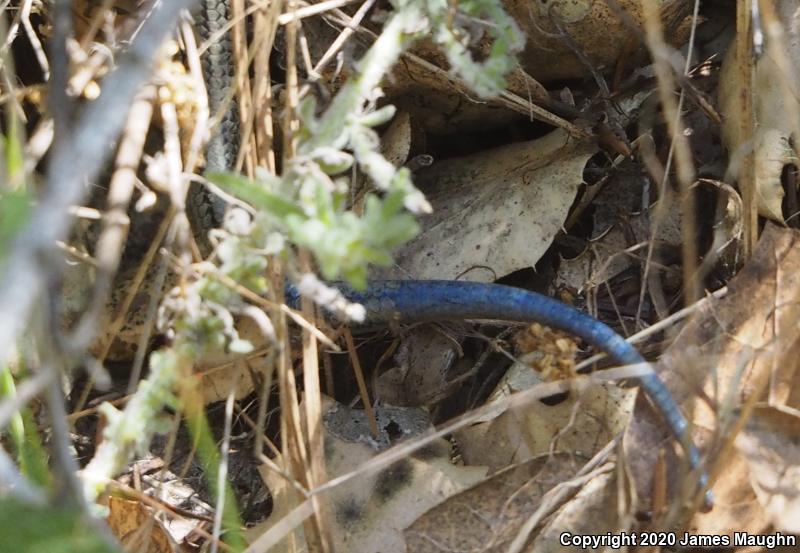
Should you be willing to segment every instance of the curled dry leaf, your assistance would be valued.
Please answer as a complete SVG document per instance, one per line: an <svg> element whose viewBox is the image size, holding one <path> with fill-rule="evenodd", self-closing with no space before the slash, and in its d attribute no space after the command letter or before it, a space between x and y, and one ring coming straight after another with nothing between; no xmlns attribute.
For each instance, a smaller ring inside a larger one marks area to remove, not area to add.
<svg viewBox="0 0 800 553"><path fill-rule="evenodd" d="M740 92L747 83L740 82L739 62L735 42L730 45L720 73L719 82L719 100L721 113L726 114L722 128L722 139L730 154L727 180L736 180L743 159L751 149L754 156L756 197L759 215L778 221L783 221L782 204L784 193L781 183L781 177L784 167L796 164L797 153L793 145L797 140L797 119L800 114L800 81L798 81L797 68L800 63L800 29L797 18L800 13L800 3L796 0L783 0L774 3L783 27L784 36L779 48L770 48L756 60L752 94L754 115L756 126L751 142L745 141L741 135L740 123L737 116L742 113Z"/></svg>
<svg viewBox="0 0 800 553"><path fill-rule="evenodd" d="M382 134L380 148L382 155L396 167L400 167L409 159L412 143L412 135L413 131L411 118L408 112L400 111L393 119L386 131Z"/></svg>
<svg viewBox="0 0 800 553"><path fill-rule="evenodd" d="M768 224L752 257L742 270L729 284L726 296L720 300L706 303L681 331L676 340L663 355L656 369L679 402L687 404L694 398L705 396L708 400L695 400L691 406L690 417L696 428L697 438L707 443L713 434L730 428L740 407L750 401L763 399L767 395L771 404L797 408L800 398L797 374L800 337L797 332L797 322L800 318L800 233ZM644 402L639 402L626 435L626 454L640 497L647 498L652 487L653 468L660 450L672 451L663 423ZM719 506L743 501L742 472L733 469L737 460L734 456L717 461L726 465L713 489ZM720 529L714 512L697 518L695 522L700 529ZM669 479L674 491L679 489L678 462L672 457ZM730 522L741 525L741 519L732 516ZM756 515L750 512L749 520L755 520Z"/></svg>
<svg viewBox="0 0 800 553"><path fill-rule="evenodd" d="M551 97L542 82L563 79L578 79L590 76L592 68L608 71L618 62L642 51L636 32L610 7L613 3L590 0L547 0L532 2L505 0L504 5L527 37L527 43L518 67L506 75L506 88L523 102L527 100L547 108L551 103ZM441 133L450 133L471 129L500 128L524 114L524 108L509 109L496 101L478 101L470 90L449 72L446 59L431 41L422 40L393 69L391 77L383 85L387 100L417 117L426 130ZM654 0L659 6L667 37L676 45L682 44L688 36L689 27L687 19L692 3L685 0ZM306 18L302 24L312 59L320 59L340 32L321 18ZM485 24L474 24L469 27L470 50L477 59L485 58L494 43L483 35ZM623 15L635 26L642 27L642 4L637 0L614 0ZM334 89L347 77L350 70L347 64L335 68L331 64L321 71ZM352 39L345 48L344 57L357 59L363 54L364 45ZM367 28L373 25L368 19L362 22Z"/></svg>
<svg viewBox="0 0 800 553"><path fill-rule="evenodd" d="M492 101L476 101L473 93L445 69L449 65L435 46L424 41L413 49L413 57L395 67L391 82L387 83L385 92L390 102L414 115L428 132L448 134L460 131L501 127L519 118L520 114L505 108ZM507 89L520 97L545 106L550 103L550 96L544 86L518 67L506 76Z"/></svg>
<svg viewBox="0 0 800 553"><path fill-rule="evenodd" d="M646 244L648 240L653 240L660 246L678 248L682 240L680 232L681 212L677 195L669 192L643 212L634 214L620 223L618 209L623 202L630 204L630 198L613 196L614 218L607 223L595 216L594 221L595 232L588 244L588 248L572 259L562 259L552 286L554 290L565 289L581 292L595 288L633 266L638 265L640 259L646 257L646 248L641 248L637 251L626 251L638 244ZM651 274L660 270L660 266L650 266ZM638 184L641 191L639 182L635 181L631 184ZM598 202L603 199L601 194L598 198ZM658 261L658 251L654 260Z"/></svg>
<svg viewBox="0 0 800 553"><path fill-rule="evenodd" d="M535 2L515 0L506 0L504 4L523 30L527 38L527 45L520 59L521 65L531 76L543 82L559 79L582 78L591 75L586 60L595 68L610 70L620 59L641 51L638 36L615 10L614 5L640 29L643 22L642 2L638 0L617 0L613 2L590 0L543 0ZM689 27L686 17L690 15L692 3L685 0L654 0L659 5L666 36L676 45L682 44L688 36ZM581 60L576 51L586 59Z"/></svg>
<svg viewBox="0 0 800 553"><path fill-rule="evenodd" d="M393 405L408 406L417 406L430 405L453 393L448 381L454 377L453 368L460 354L459 338L450 335L434 325L421 325L410 329L405 332L393 357L393 366L379 376L376 383L375 392L376 398Z"/></svg>
<svg viewBox="0 0 800 553"><path fill-rule="evenodd" d="M622 532L617 502L619 495L616 478L613 472L600 470L580 486L580 491L571 500L565 503L553 517L549 519L532 541L529 551L540 553L583 552L588 548L576 546L564 546L562 542L565 533L580 538L606 534L611 529Z"/></svg>
<svg viewBox="0 0 800 553"><path fill-rule="evenodd" d="M471 129L499 128L520 117L520 112L528 116L524 107L515 111L501 106L496 100L477 100L474 93L461 81L450 72L446 58L432 41L422 39L393 68L391 75L381 86L387 102L412 115L426 131L446 134ZM303 31L308 40L309 51L312 59L319 60L341 31L322 18L306 18L303 22ZM549 105L550 97L544 86L518 67L506 75L507 89L523 99L542 105ZM328 64L321 72L334 93L350 75L353 64ZM477 59L483 58L489 53L492 42L483 38L484 25L476 24L469 29L470 48ZM360 59L365 52L367 42L354 39L347 41L343 54L345 59ZM361 23L366 28L374 28L375 24L367 19Z"/></svg>
<svg viewBox="0 0 800 553"><path fill-rule="evenodd" d="M563 130L556 130L540 139L505 146L463 158L442 161L419 173L415 181L435 208L433 214L422 221L423 229L419 236L398 251L395 258L399 268L382 274L401 278L439 278L450 279L462 276L467 280L490 281L519 269L533 266L547 249L556 233L560 230L581 183L584 166L596 149L596 145L571 139Z"/></svg>

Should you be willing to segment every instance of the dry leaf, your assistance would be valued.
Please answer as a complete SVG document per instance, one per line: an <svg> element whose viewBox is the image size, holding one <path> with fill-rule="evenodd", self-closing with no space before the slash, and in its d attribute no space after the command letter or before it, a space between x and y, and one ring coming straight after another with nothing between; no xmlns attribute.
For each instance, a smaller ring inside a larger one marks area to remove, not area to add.
<svg viewBox="0 0 800 553"><path fill-rule="evenodd" d="M564 454L558 454L551 457L543 456L512 467L449 499L426 513L405 530L406 551L418 553L440 553L457 551L506 552L509 544L516 536L522 526L539 507L543 496L556 486L573 478L579 467L576 457Z"/></svg>
<svg viewBox="0 0 800 553"><path fill-rule="evenodd" d="M656 240L660 246L679 246L681 242L680 228L681 214L676 194L667 194L646 211L626 218L623 226L618 220L603 228L600 222L595 219L595 229L601 226L602 232L590 241L586 250L572 259L562 259L552 286L555 291L565 287L570 290L581 292L595 288L631 267L638 264L637 257L645 257L647 251L643 249L628 254L625 250L637 243L644 243L648 240ZM658 217L657 235L651 234L654 228L653 221ZM658 266L651 266L651 274L659 270Z"/></svg>
<svg viewBox="0 0 800 553"><path fill-rule="evenodd" d="M401 167L408 159L411 148L412 136L412 127L410 115L405 111L399 111L381 137L380 149L382 155L396 167Z"/></svg>
<svg viewBox="0 0 800 553"><path fill-rule="evenodd" d="M422 406L434 403L443 397L443 393L448 391L448 379L454 376L451 369L459 356L459 339L454 336L448 336L445 331L433 325L419 325L404 332L393 358L394 365L380 375L376 381L375 395L382 401L393 405L408 406Z"/></svg>
<svg viewBox="0 0 800 553"><path fill-rule="evenodd" d="M783 24L785 37L778 50L767 48L766 52L756 60L752 91L756 126L751 142L745 142L740 135L740 125L737 115L742 113L740 92L745 84L739 82L740 74L735 42L730 45L719 76L719 95L720 111L726 115L722 127L722 139L730 154L727 180L735 180L744 156L752 149L754 155L756 198L759 215L778 221L783 221L782 204L784 193L781 182L783 167L796 164L797 153L791 144L796 143L797 124L795 120L800 114L800 83L797 76L797 68L800 61L800 35L797 18L800 3L796 0L783 0L773 3ZM782 65L787 65L788 71L783 69Z"/></svg>
<svg viewBox="0 0 800 553"><path fill-rule="evenodd" d="M395 258L400 270L383 271L384 276L452 279L462 275L467 280L490 281L519 269L533 266L548 248L553 238L561 228L579 187L586 162L597 149L594 145L572 139L562 130L556 130L541 139L509 145L463 158L442 161L419 173L415 181L425 193L434 208L433 214L422 221L423 229L417 238L399 250Z"/></svg>
<svg viewBox="0 0 800 553"><path fill-rule="evenodd" d="M565 533L582 538L594 535L603 535L610 531L622 533L616 504L619 492L615 475L611 472L602 472L583 484L577 495L568 502L551 518L547 522L533 541L530 550L540 553L575 551L580 552L587 551L584 547L562 545L562 537Z"/></svg>
<svg viewBox="0 0 800 553"><path fill-rule="evenodd" d="M467 130L479 130L484 131L488 128L499 128L521 118L520 114L491 101L474 101L474 94L445 69L448 64L437 48L424 41L411 50L418 58L406 59L394 68L391 81L386 84L386 93L389 102L412 114L429 133L451 134ZM538 82L525 73L521 68L517 68L506 76L507 89L520 97L546 107L551 101L547 90Z"/></svg>
<svg viewBox="0 0 800 553"><path fill-rule="evenodd" d="M487 465L492 473L512 464L520 463L552 451L567 452L590 458L625 428L631 415L636 394L636 389L623 389L611 384L592 384L587 387L577 386L564 401L552 406L537 400L522 408L505 412L489 420L458 431L456 437L464 461L471 465ZM499 384L489 401L539 384L541 380L532 368L522 363L515 363Z"/></svg>
<svg viewBox="0 0 800 553"><path fill-rule="evenodd" d="M715 503L714 509L708 513L697 513L686 530L693 534L716 535L729 535L734 531L761 534L768 532L769 523L766 515L749 483L749 472L747 464L741 455L734 450L725 462L724 471L724 477L719 479L714 485Z"/></svg>
<svg viewBox="0 0 800 553"><path fill-rule="evenodd" d="M447 498L482 480L487 472L484 467L457 467L450 460L450 444L444 440L439 440L377 474L353 479L335 488L325 497L333 515L331 519L335 550L351 553L403 552L402 531L423 513ZM361 416L361 435L356 437L355 426L351 424L355 411L340 405L334 406L332 400L324 397L326 465L330 478L355 470L380 452L368 442L372 442ZM263 468L262 475L272 494L275 507L269 519L251 531L250 535L257 538L291 510L296 492L288 485L283 477ZM394 433L402 430L402 421L395 420L379 425ZM333 409L342 414L334 426L330 422ZM285 551L287 539L270 552ZM413 413L421 410L406 409L409 420L415 419ZM304 542L298 528L298 543Z"/></svg>
<svg viewBox="0 0 800 553"><path fill-rule="evenodd" d="M770 522L777 530L800 534L800 444L797 439L800 435L800 419L797 412L789 412L770 407L764 407L755 410L748 422L747 428L740 433L736 440L736 447L745 460L749 469L749 478L753 489Z"/></svg>
<svg viewBox="0 0 800 553"><path fill-rule="evenodd" d="M659 362L657 371L680 403L696 397L701 390L714 404L695 400L691 416L699 438L706 439L722 424L729 427L738 408L768 383L768 395L772 404L796 408L798 404L797 360L800 353L800 335L797 331L797 322L800 318L800 232L768 225L763 233L753 256L740 273L729 283L727 295L722 300L707 303L683 329ZM652 484L653 468L660 450L672 451L669 437L660 418L643 402L639 401L625 441L627 459L641 497L648 497ZM714 488L719 505L733 502L732 495L741 500L742 493L738 489L743 483L740 472L725 468ZM684 480L673 470L670 475L673 491ZM735 463L735 459L725 459L729 463ZM677 462L669 465L676 470Z"/></svg>
<svg viewBox="0 0 800 553"><path fill-rule="evenodd" d="M117 537L124 546L126 551L140 553L176 553L179 549L161 525L141 502L113 496L109 496L109 514L107 520L112 533Z"/></svg>
<svg viewBox="0 0 800 553"><path fill-rule="evenodd" d="M533 2L505 0L504 5L521 27L528 39L525 50L520 57L521 66L532 76L542 82L557 80L588 77L591 71L585 62L575 55L575 49L581 52L595 68L610 70L621 57L635 53L641 48L635 33L614 11L613 4L617 4L632 21L634 25L642 26L642 3L638 0L617 0L613 3L593 0L544 0ZM688 35L682 23L690 13L691 4L683 0L654 0L660 5L662 20L666 29L665 34L674 45L681 45Z"/></svg>

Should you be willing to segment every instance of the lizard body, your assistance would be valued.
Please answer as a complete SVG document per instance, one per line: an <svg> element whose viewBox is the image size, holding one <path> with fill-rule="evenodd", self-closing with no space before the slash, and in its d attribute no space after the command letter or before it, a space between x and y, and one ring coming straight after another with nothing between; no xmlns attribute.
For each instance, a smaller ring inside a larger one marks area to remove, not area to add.
<svg viewBox="0 0 800 553"><path fill-rule="evenodd" d="M637 350L606 325L594 318L556 300L533 292L502 285L460 281L371 281L364 291L357 291L343 285L336 285L349 300L363 304L367 310L367 323L412 322L469 319L491 319L512 321L539 322L575 335L608 354L616 362L624 365L647 363ZM688 423L667 387L655 372L650 372L637 380L664 419L674 437L685 450L691 469L700 470L699 483L704 488L708 478L701 469L702 459L691 438ZM212 111L218 108L227 96L233 81L233 71L231 42L228 35L209 49L204 65ZM210 142L208 158L210 167L216 170L232 168L238 148L238 117L235 106L231 106L223 118L217 133ZM220 14L228 14L230 0L201 0L200 28L206 39L226 23ZM210 214L217 224L224 210L224 202L209 192L195 193L189 204L200 214L201 224L208 225ZM289 285L287 289L287 303L296 305L299 298L296 289ZM706 496L707 507L711 505L710 491Z"/></svg>

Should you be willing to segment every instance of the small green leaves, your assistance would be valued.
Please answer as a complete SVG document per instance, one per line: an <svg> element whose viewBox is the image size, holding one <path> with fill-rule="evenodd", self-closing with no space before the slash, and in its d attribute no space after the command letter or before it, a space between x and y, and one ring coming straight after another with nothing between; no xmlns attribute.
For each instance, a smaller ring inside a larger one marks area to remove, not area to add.
<svg viewBox="0 0 800 553"><path fill-rule="evenodd" d="M504 74L514 66L512 54L522 48L523 38L514 21L505 13L499 0L393 0L397 9L365 56L355 64L357 71L321 114L312 96L300 104L297 156L283 163L281 176L262 174L255 180L229 173L212 173L206 177L221 190L253 208L232 207L227 214L224 228L215 230L216 251L209 261L193 266L199 276L170 292L162 304L158 322L173 345L150 355L150 374L121 412L108 406L102 409L108 421L97 453L83 471L85 497L93 502L111 477L121 471L136 450L141 450L163 426L163 407L177 404L175 390L195 360L207 350L226 346L230 352L247 353L254 346L237 335L234 314L255 317L242 289L259 294L267 292L266 268L272 256L278 256L289 272L301 273L292 245L311 251L324 278L331 280L343 278L356 288L364 288L369 264L391 264L393 249L411 239L419 230L414 214L430 212L430 205L412 182L409 170L397 167L380 154L380 141L375 128L390 120L396 111L391 105L377 108L381 84L405 50L421 37L429 34L442 46L452 67L482 98L500 92ZM47 532L15 525L16 533L0 534L0 551L69 553L73 551L105 553L104 544L91 542L91 532L80 532L79 522L73 515L47 514ZM11 237L27 218L29 199L22 193L0 193L0 263ZM209 471L209 481L214 483L219 462L216 446L200 414L201 405L189 400L182 405ZM484 62L476 63L467 47L470 38L465 30L454 25L464 18L488 18L485 26L494 43ZM367 194L361 215L351 206L351 188L346 179L356 168L379 194ZM5 145L8 167L17 167L15 144ZM226 511L229 529L240 526L234 507ZM0 520L14 516L18 513L0 501ZM363 310L344 302L351 315L363 317ZM228 489L226 507L235 505ZM268 319L260 328L270 335ZM236 549L236 532L228 535Z"/></svg>
<svg viewBox="0 0 800 553"><path fill-rule="evenodd" d="M315 160L319 165L322 171L329 175L337 175L351 168L354 161L353 156L345 152L332 148L318 148L313 153Z"/></svg>
<svg viewBox="0 0 800 553"><path fill-rule="evenodd" d="M247 203L276 217L281 218L294 214L302 214L296 204L278 194L272 192L262 184L256 183L243 176L230 173L212 173L206 176L212 182L218 186L224 191Z"/></svg>
<svg viewBox="0 0 800 553"><path fill-rule="evenodd" d="M357 119L359 124L368 127L376 127L389 122L394 116L396 112L395 106L391 105L386 105L376 110L363 115Z"/></svg>
<svg viewBox="0 0 800 553"><path fill-rule="evenodd" d="M396 11L387 22L382 33L356 67L358 71L339 92L324 112L318 115L316 102L310 98L301 103L299 114L302 125L299 135L298 156L287 163L282 177L266 176L259 183L235 175L215 174L208 176L218 186L268 216L256 218L251 236L282 233L290 243L309 249L313 253L323 277L330 279L344 278L355 287L365 286L368 264L390 264L392 250L412 238L419 230L412 214L430 212L430 206L422 194L413 184L408 170L397 168L380 153L380 140L374 128L392 119L396 109L389 105L374 109L380 94L377 87L405 49L422 34L433 31L434 40L443 48L453 69L483 98L502 91L504 74L514 67L514 55L524 44L524 38L514 21L503 9L499 0L462 0L457 6L459 13L454 14L452 4L442 0L396 0ZM254 252L230 237L219 248L222 272L248 288L261 291L265 285L256 275L265 267L253 261ZM350 170L355 163L382 194L368 196L361 218L347 208L347 188L330 178ZM469 33L456 24L465 18L488 18L484 28L494 41L484 62L476 62L468 50ZM208 286L203 293L224 305L222 290ZM252 242L250 248L262 248Z"/></svg>
<svg viewBox="0 0 800 553"><path fill-rule="evenodd" d="M453 17L449 7L441 2L428 1L434 29L433 39L443 50L454 72L460 77L482 98L494 97L501 92L505 86L505 74L512 70L516 63L515 55L524 48L525 40L524 35L514 20L503 8L499 0L461 0L458 4L459 11L472 20L486 17L484 27L493 41L487 57L483 62L476 62L467 48L468 33L458 28L449 27L448 21Z"/></svg>

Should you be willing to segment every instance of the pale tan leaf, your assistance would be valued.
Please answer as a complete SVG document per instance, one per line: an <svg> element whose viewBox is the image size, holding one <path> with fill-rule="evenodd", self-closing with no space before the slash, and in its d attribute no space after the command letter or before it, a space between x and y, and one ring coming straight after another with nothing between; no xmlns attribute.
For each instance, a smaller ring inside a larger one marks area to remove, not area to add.
<svg viewBox="0 0 800 553"><path fill-rule="evenodd" d="M343 485L335 487L324 499L330 504L332 531L336 550L351 553L398 552L403 550L402 531L422 514L449 497L483 480L487 470L483 467L459 467L450 462L450 444L444 440L438 441L376 474L353 479ZM367 424L357 411L335 404L328 398L324 398L325 446L326 464L330 478L355 470L380 452L375 446L376 440L370 437ZM295 505L296 494L283 477L264 468L262 474L272 494L275 507L269 519L249 533L253 540L283 518ZM418 422L423 412L417 409L392 408L381 414L381 408L376 408L379 414L379 426L391 435L404 434L407 422L411 427L408 434L425 430ZM296 535L299 543L304 543L300 528ZM286 540L277 547L286 548ZM286 549L273 548L277 552Z"/></svg>
<svg viewBox="0 0 800 553"><path fill-rule="evenodd" d="M490 281L519 269L533 266L547 249L562 226L580 185L585 164L596 150L596 146L571 139L564 131L557 130L538 140L513 144L463 158L442 161L419 173L416 181L434 207L434 213L422 221L423 229L417 238L399 250L395 258L400 269L388 272L395 276L421 278L454 278L462 275L467 280Z"/></svg>
<svg viewBox="0 0 800 553"><path fill-rule="evenodd" d="M745 84L738 81L741 73L738 69L737 49L733 43L729 48L720 73L719 98L721 112L725 114L722 129L722 139L730 154L728 180L736 179L744 156L752 150L754 155L756 198L759 215L782 222L781 205L784 195L780 180L785 166L796 165L797 153L792 144L796 144L798 123L795 119L800 115L800 81L796 70L800 61L800 35L797 18L800 5L797 0L783 0L775 3L783 29L784 36L779 51L769 50L756 60L753 84L753 107L756 126L751 142L744 140L740 133L740 125L738 114L742 113L740 92Z"/></svg>
<svg viewBox="0 0 800 553"><path fill-rule="evenodd" d="M464 429L455 434L464 462L473 465L487 465L492 472L510 465L520 463L552 451L570 452L589 458L625 429L632 411L636 395L636 389L623 389L611 384L591 384L571 391L566 399L554 405L538 401L516 410L503 412L497 417ZM489 401L528 388L541 382L540 378L531 367L521 363L515 363L499 384Z"/></svg>
<svg viewBox="0 0 800 553"><path fill-rule="evenodd" d="M749 469L749 479L758 501L763 508L770 523L778 530L800 534L800 444L798 440L800 433L800 419L797 412L789 412L770 407L757 408L751 417L745 430L737 437L736 444Z"/></svg>
<svg viewBox="0 0 800 553"><path fill-rule="evenodd" d="M509 468L440 504L415 521L405 532L406 551L418 553L440 553L456 551L504 552L528 519L540 506L543 497L556 486L573 478L579 466L575 456L563 454L550 457L543 456Z"/></svg>

